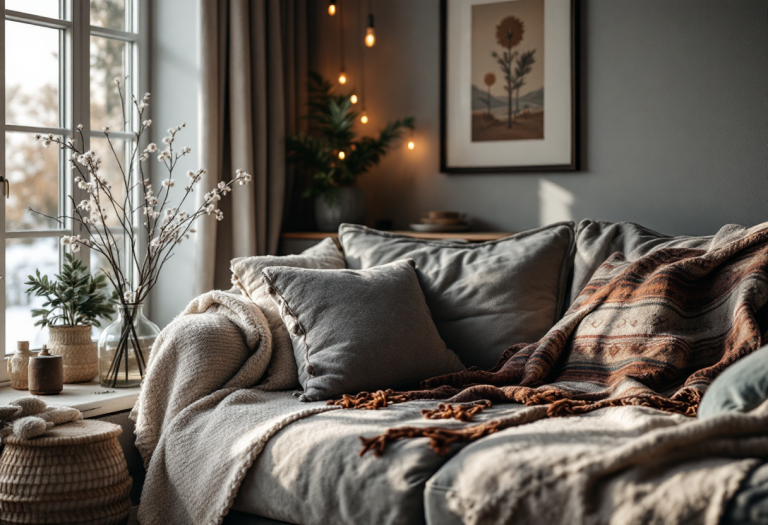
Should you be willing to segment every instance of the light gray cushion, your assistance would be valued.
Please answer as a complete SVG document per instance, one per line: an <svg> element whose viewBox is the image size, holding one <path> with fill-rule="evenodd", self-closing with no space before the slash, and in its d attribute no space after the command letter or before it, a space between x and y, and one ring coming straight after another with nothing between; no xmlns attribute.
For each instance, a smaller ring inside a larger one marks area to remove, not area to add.
<svg viewBox="0 0 768 525"><path fill-rule="evenodd" d="M338 233L349 269L368 268L403 258L415 260L419 280L439 333L449 348L456 352L466 366L493 367L509 345L537 342L558 320L566 287L574 237L573 222L556 224L494 241L479 243L422 240L348 224L342 224Z"/></svg>
<svg viewBox="0 0 768 525"><path fill-rule="evenodd" d="M436 407L434 402L410 402L391 406L386 410L338 410L317 414L294 422L282 429L269 440L246 475L233 505L234 509L303 525L424 525L424 488L427 481L452 455L440 456L430 449L426 438L406 439L389 444L384 455L378 458L369 452L360 458L360 436L371 437L385 432L390 428L404 426L434 425L434 421L424 419L421 409ZM458 428L467 425L454 420L444 420L439 425L448 428ZM451 452L459 450L465 443L454 443Z"/></svg>
<svg viewBox="0 0 768 525"><path fill-rule="evenodd" d="M289 333L266 289L261 271L264 267L281 266L320 269L338 269L345 268L345 261L342 253L332 239L327 238L318 244L297 255L283 256L257 256L238 258L231 260L232 282L262 310L266 317L273 336L272 357L264 378L259 385L260 389L273 391L293 389L299 387L297 369Z"/></svg>
<svg viewBox="0 0 768 525"><path fill-rule="evenodd" d="M282 267L264 268L262 272L270 286L269 290L291 334L301 385L305 388L301 400L312 401L327 399L345 393L354 394L365 390L414 388L424 379L462 370L460 359L445 346L435 327L417 279L412 260L403 260L367 270L342 270L324 271Z"/></svg>
<svg viewBox="0 0 768 525"><path fill-rule="evenodd" d="M748 412L760 405L768 398L768 346L765 346L734 363L718 376L707 390L700 404L698 411L698 418L707 418L729 412Z"/></svg>
<svg viewBox="0 0 768 525"><path fill-rule="evenodd" d="M647 254L659 249L674 248L708 249L715 235L697 237L685 236L672 237L630 222L615 223L585 219L579 223L576 233L576 251L574 259L572 284L569 299L566 304L570 304L578 295L590 280L597 269L609 256L616 252L622 253L628 261L634 261ZM728 225L719 231L717 235L723 235L735 228L742 226Z"/></svg>

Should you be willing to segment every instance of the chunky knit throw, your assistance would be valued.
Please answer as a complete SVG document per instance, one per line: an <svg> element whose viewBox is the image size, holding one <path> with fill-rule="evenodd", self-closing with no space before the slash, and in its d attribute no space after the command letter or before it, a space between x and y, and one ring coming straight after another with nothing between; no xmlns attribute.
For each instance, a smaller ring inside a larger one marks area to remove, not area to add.
<svg viewBox="0 0 768 525"><path fill-rule="evenodd" d="M630 263L618 252L602 265L565 315L538 343L509 347L494 368L486 371L473 369L430 379L423 383L424 391L363 393L329 402L341 407L373 409L414 399L447 399L449 403L463 403L481 400L543 406L522 416L492 421L458 430L443 430L438 427L390 429L386 434L363 439L364 449L381 454L389 441L414 437L430 437L432 448L443 453L452 441L472 441L506 428L546 417L580 414L606 407L629 405L646 406L694 417L702 395L714 378L733 362L761 347L763 339L757 313L768 302L768 228L763 225L749 229L725 227L707 250L675 248L660 249ZM452 418L457 411L444 407L441 412Z"/></svg>
<svg viewBox="0 0 768 525"><path fill-rule="evenodd" d="M131 415L136 424L136 444L148 468L138 513L142 525L163 524L219 524L227 513L248 470L270 437L290 422L321 411L335 408L316 403L301 403L288 392L266 392L258 389L269 367L272 352L272 339L267 320L257 306L245 296L215 290L196 298L158 337L151 352L142 390ZM283 381L273 375L272 381Z"/></svg>

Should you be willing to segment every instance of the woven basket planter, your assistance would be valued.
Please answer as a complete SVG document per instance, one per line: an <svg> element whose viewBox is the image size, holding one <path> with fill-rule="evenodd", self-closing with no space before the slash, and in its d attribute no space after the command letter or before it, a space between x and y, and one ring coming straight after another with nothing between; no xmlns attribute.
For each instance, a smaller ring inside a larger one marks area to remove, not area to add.
<svg viewBox="0 0 768 525"><path fill-rule="evenodd" d="M97 346L91 339L91 326L49 326L50 340L48 346L50 353L56 355L61 355L63 360L64 383L76 383L92 381L98 372L98 363Z"/></svg>
<svg viewBox="0 0 768 525"><path fill-rule="evenodd" d="M130 511L129 496L132 484L117 436L123 431L118 425L94 420L84 420L55 427L43 436L28 440L11 436L4 439L5 447L0 458L0 523L39 524L79 524L108 525L125 523Z"/></svg>

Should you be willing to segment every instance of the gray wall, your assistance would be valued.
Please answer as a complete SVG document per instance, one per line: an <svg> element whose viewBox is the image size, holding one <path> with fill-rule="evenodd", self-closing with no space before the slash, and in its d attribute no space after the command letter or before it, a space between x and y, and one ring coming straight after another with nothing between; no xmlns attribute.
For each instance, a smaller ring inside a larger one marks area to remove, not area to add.
<svg viewBox="0 0 768 525"><path fill-rule="evenodd" d="M423 210L452 209L470 213L479 229L522 230L565 218L633 221L670 234L708 234L729 222L752 224L766 220L768 184L768 4L763 0L581 0L582 171L539 175L447 175L439 173L439 0L373 0L378 44L366 53L367 108L375 127L394 117L413 115L417 120L417 148L413 153L397 147L375 170L361 178L361 186L368 194L369 222L390 217L400 229L418 218ZM338 22L325 14L325 2L316 2L313 66L326 77L335 79L339 70ZM353 84L359 76L360 37L358 2L345 0L346 21L354 26L346 31L347 67Z"/></svg>
<svg viewBox="0 0 768 525"><path fill-rule="evenodd" d="M417 119L416 151L397 148L372 172L363 177L360 185L368 193L369 223L391 217L401 229L428 209L457 209L471 214L478 229L522 230L565 218L580 219L631 220L670 234L706 234L729 222L752 224L766 220L768 188L768 3L763 0L581 0L582 130L583 169L578 173L535 175L446 175L439 173L439 0L374 0L378 46L368 51L367 106L373 128L396 116L414 115ZM197 0L162 0L152 2L152 76L154 139L159 142L166 127L187 121L186 142L194 151L183 171L197 166L199 67L197 33ZM151 318L163 327L191 300L191 245L180 247L151 296ZM315 0L310 30L314 68L329 78L336 78L339 65L338 21L327 16L325 0ZM351 26L346 32L347 68L353 85L359 77L360 37ZM344 0L348 23L359 24L358 0Z"/></svg>

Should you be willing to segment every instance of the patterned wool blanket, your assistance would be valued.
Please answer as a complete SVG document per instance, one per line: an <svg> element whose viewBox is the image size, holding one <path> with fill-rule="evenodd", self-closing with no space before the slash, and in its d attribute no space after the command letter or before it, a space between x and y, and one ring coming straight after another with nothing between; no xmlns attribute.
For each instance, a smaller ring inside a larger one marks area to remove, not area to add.
<svg viewBox="0 0 768 525"><path fill-rule="evenodd" d="M441 454L455 441L471 441L503 429L543 418L585 413L608 406L640 405L694 417L702 395L714 378L731 364L764 344L757 312L768 302L768 227L763 225L749 229L724 228L707 250L679 248L659 249L631 263L617 252L603 264L560 321L538 342L511 346L491 370L472 369L426 380L421 391L363 393L328 402L346 408L374 409L414 399L444 399L448 402L424 413L429 419L455 418L467 421L491 402L539 405L535 410L523 411L519 416L494 420L457 431L438 428L392 428L384 435L363 439L364 451L373 450L378 456L391 440L422 436L431 438L431 447Z"/></svg>

